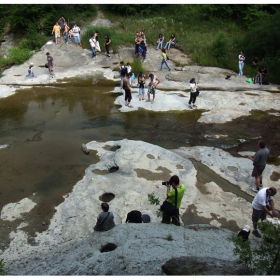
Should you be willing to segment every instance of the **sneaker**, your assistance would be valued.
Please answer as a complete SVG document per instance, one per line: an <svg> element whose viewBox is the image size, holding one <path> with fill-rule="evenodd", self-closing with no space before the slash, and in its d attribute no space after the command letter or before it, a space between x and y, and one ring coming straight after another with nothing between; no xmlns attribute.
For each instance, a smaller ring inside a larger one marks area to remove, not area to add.
<svg viewBox="0 0 280 280"><path fill-rule="evenodd" d="M259 188L252 187L254 188L251 189L255 192L258 192L259 190Z"/></svg>
<svg viewBox="0 0 280 280"><path fill-rule="evenodd" d="M192 106L193 108L197 108L197 107L194 103Z"/></svg>
<svg viewBox="0 0 280 280"><path fill-rule="evenodd" d="M193 108L190 104L189 107L190 109L194 109Z"/></svg>
<svg viewBox="0 0 280 280"><path fill-rule="evenodd" d="M252 234L256 236L257 238L261 238L262 237L260 233L259 234L258 230L253 230Z"/></svg>

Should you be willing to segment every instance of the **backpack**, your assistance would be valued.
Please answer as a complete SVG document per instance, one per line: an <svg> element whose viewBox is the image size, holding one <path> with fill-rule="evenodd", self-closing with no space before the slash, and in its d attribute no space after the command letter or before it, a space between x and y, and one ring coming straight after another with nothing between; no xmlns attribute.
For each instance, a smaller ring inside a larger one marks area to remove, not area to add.
<svg viewBox="0 0 280 280"><path fill-rule="evenodd" d="M142 223L142 216L141 212L137 210L134 210L130 212L127 215L126 222L131 223Z"/></svg>
<svg viewBox="0 0 280 280"><path fill-rule="evenodd" d="M121 73L120 71L121 76L125 76L127 73L127 68L125 67L121 67Z"/></svg>

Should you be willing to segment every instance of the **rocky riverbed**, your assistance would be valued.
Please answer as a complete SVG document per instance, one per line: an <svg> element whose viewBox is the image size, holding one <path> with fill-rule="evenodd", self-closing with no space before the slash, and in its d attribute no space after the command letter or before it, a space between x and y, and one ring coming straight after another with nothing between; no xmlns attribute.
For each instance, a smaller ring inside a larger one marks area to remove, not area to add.
<svg viewBox="0 0 280 280"><path fill-rule="evenodd" d="M256 194L252 190L253 180L250 176L253 164L246 157L256 151L246 151L235 157L220 149L199 146L185 147L171 151L145 142L124 140L100 143L93 141L86 144L90 152L96 152L99 157L99 162L91 165L86 169L84 178L73 187L73 191L66 196L64 202L56 207L56 211L46 231L29 237L22 229L29 225L24 220L23 214L30 211L36 203L35 194L16 203L5 205L1 211L1 222L23 219L22 223L15 229L11 230L9 247L0 253L11 275L163 275L162 265L174 257L210 257L215 259L212 263L218 267L222 266L224 259L230 264L235 261L232 250L234 246L226 239L246 224L251 225L251 205L249 201L230 191L224 191L222 187L214 182L198 182L196 169L190 160L197 160L241 191L252 197ZM137 100L137 87L133 88L132 108L125 107L123 96L116 97L115 103L123 113L143 109L157 111L190 110L187 105L189 96L189 80L194 77L199 83L201 93L197 101L197 107L204 112L198 121L211 124L227 122L239 117L249 115L252 110L268 111L279 117L280 104L279 85L260 86L246 83L246 77L241 77L232 71L217 68L193 66L187 56L177 49L172 49L168 52L172 71L158 71L161 59L160 52L149 46L146 65L147 73L154 73L160 78L161 82L157 90L154 104ZM128 61L133 59L133 48L121 48L119 53L107 57L102 53L98 54L96 61L91 59L91 50L78 48L73 43L56 45L49 42L24 65L10 67L0 80L0 97L5 98L26 87L43 86L50 87L71 79L93 79L94 84L100 79L107 79L119 82L118 73L113 70L121 60ZM147 194L153 193L163 202L166 188L160 184L172 174L178 174L181 180L187 187L180 212L182 221L186 221L191 214L196 216L198 221L183 227L162 224L156 214L158 207L148 203ZM116 227L105 233L93 232L102 197L108 193L114 198L108 203L115 215ZM151 216L151 224L123 224L129 211L137 209ZM279 192L279 168L271 164L266 167L264 174L265 186L275 186ZM55 62L55 78L50 78L47 69L42 67L46 62L46 52L50 52ZM34 62L35 79L25 78L29 62ZM103 246L109 243L115 244L117 248L108 252L100 252ZM174 61L179 61L187 66L177 68ZM279 199L275 198L276 208L280 208ZM222 229L230 224L234 230ZM8 148L1 143L0 149ZM227 75L231 76L230 80L224 79ZM121 92L116 85L115 92ZM116 172L109 172L113 166ZM252 242L259 242L251 236ZM200 225L201 221L208 226Z"/></svg>

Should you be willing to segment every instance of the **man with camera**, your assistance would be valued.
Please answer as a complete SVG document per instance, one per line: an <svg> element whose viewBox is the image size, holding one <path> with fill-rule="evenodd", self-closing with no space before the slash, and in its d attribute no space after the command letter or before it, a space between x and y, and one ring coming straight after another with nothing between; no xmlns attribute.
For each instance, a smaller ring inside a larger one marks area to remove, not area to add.
<svg viewBox="0 0 280 280"><path fill-rule="evenodd" d="M161 209L163 212L162 223L165 223L170 224L171 217L172 219L172 224L179 226L180 226L179 215L179 210L181 203L185 191L185 187L182 183L181 185L180 182L179 178L177 175L173 175L170 179L170 180L166 182L162 182L162 185L166 185L167 188L166 193L167 198L166 199L163 204L162 203ZM172 185L172 191L171 189L170 191L171 187Z"/></svg>

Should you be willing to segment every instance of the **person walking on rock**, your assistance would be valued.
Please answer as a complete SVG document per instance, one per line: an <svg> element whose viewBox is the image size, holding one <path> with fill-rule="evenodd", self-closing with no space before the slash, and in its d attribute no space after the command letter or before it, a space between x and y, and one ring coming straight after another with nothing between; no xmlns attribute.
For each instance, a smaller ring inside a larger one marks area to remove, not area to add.
<svg viewBox="0 0 280 280"><path fill-rule="evenodd" d="M57 21L56 24L53 26L52 35L54 32L55 36L55 40L56 44L60 43L60 32L61 28L58 23Z"/></svg>
<svg viewBox="0 0 280 280"><path fill-rule="evenodd" d="M198 87L196 84L196 82L194 78L193 77L190 81L190 93L189 106L190 109L197 108L197 106L195 104L196 99L197 95L197 91ZM193 105L190 104L192 103Z"/></svg>
<svg viewBox="0 0 280 280"><path fill-rule="evenodd" d="M105 35L105 48L107 53L107 57L111 57L110 56L109 48L111 41L108 35Z"/></svg>
<svg viewBox="0 0 280 280"><path fill-rule="evenodd" d="M161 66L159 71L162 71L163 66L165 63L168 69L168 71L171 71L171 69L168 63L167 62L167 56L166 52L164 48L161 49L162 53L162 57Z"/></svg>
<svg viewBox="0 0 280 280"><path fill-rule="evenodd" d="M275 188L271 187L272 188L264 188L259 191L255 197L252 203L253 211L252 216L252 220L254 229L252 233L253 234L257 237L260 238L262 237L258 231L257 228L257 224L260 219L262 221L266 219L266 215L268 215L272 217L273 218L274 213L278 213L275 211L273 198L274 196L277 192Z"/></svg>
<svg viewBox="0 0 280 280"><path fill-rule="evenodd" d="M65 37L65 43L68 44L69 38L69 25L68 27L67 22L64 22L64 30L63 34Z"/></svg>
<svg viewBox="0 0 280 280"><path fill-rule="evenodd" d="M254 167L252 173L252 177L255 177L255 181L256 189L253 189L253 191L258 192L260 188L264 187L263 186L262 181L263 177L262 174L265 168L268 156L269 156L269 151L266 147L265 141L261 140L258 143L259 150L255 153L254 157L250 156L248 156L249 159L253 161L253 165Z"/></svg>
<svg viewBox="0 0 280 280"><path fill-rule="evenodd" d="M245 57L243 51L241 51L238 57L239 63L239 75L242 76L243 76L243 72Z"/></svg>
<svg viewBox="0 0 280 280"><path fill-rule="evenodd" d="M125 105L131 108L133 108L133 107L130 103L132 98L132 94L130 85L129 80L132 75L131 71L130 73L127 73L123 81L123 88L125 91Z"/></svg>
<svg viewBox="0 0 280 280"><path fill-rule="evenodd" d="M54 78L54 66L55 68L54 64L54 60L52 56L51 56L49 52L46 53L47 57L47 62L50 75L50 78Z"/></svg>
<svg viewBox="0 0 280 280"><path fill-rule="evenodd" d="M151 74L153 73L149 74L150 81L148 85L148 99L145 101L148 102L154 103L156 88L156 86L160 83L160 79L153 74ZM151 102L150 96L152 93L153 97L152 101Z"/></svg>
<svg viewBox="0 0 280 280"><path fill-rule="evenodd" d="M111 229L115 226L114 219L114 215L112 212L108 212L109 210L109 206L108 204L103 202L101 205L102 212L98 215L97 220L97 222L94 228L95 231L107 231Z"/></svg>
<svg viewBox="0 0 280 280"><path fill-rule="evenodd" d="M94 34L93 33L92 38L89 39L90 46L92 51L92 59L96 59L97 55L96 57L96 34Z"/></svg>

